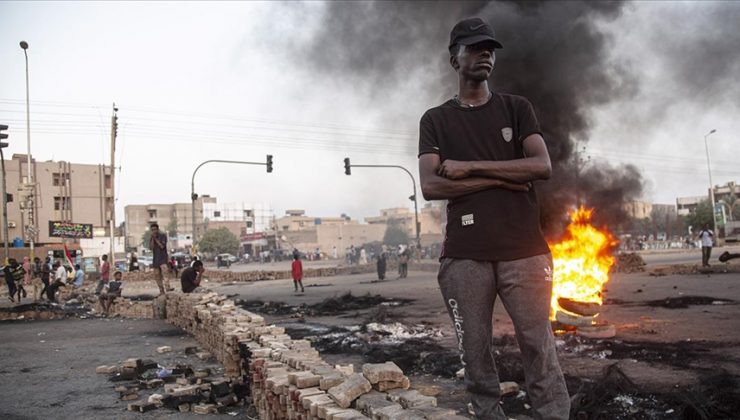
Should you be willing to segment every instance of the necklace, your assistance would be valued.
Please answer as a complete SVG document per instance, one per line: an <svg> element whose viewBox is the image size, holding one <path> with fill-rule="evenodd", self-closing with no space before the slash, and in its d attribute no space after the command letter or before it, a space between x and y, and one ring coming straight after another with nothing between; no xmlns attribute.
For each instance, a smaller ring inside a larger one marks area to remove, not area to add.
<svg viewBox="0 0 740 420"><path fill-rule="evenodd" d="M455 95L453 99L457 104L463 107L471 108L482 105L486 103L490 100L492 96L492 92L490 91L489 90L488 95L486 100L483 104L477 105L466 103L464 103L460 100L459 95Z"/></svg>

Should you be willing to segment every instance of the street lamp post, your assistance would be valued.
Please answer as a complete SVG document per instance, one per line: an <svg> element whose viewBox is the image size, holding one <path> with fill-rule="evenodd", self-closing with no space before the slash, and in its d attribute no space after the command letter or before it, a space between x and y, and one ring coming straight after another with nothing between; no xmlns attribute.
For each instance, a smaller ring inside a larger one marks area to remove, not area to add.
<svg viewBox="0 0 740 420"><path fill-rule="evenodd" d="M710 159L707 140L708 136L716 132L716 129L711 129L704 137L706 155L707 159L707 163L709 179L709 190L711 206L711 210L712 224L713 230L715 237L718 237L717 226L716 228L715 205L715 200L713 188L713 184L711 172Z"/></svg>
<svg viewBox="0 0 740 420"><path fill-rule="evenodd" d="M395 165L359 165L350 163L349 158L345 158L345 173L348 175L352 172L348 169L354 167L379 168L394 168L401 169L409 175L412 181L413 194L410 198L414 203L415 229L417 250L421 250L420 237L420 225L418 219L418 203L416 185L415 179L412 173L403 166Z"/></svg>
<svg viewBox="0 0 740 420"><path fill-rule="evenodd" d="M33 261L34 253L34 237L36 231L34 217L34 196L35 188L33 187L31 163L31 147L30 124L30 105L29 82L29 70L27 50L30 45L25 41L20 41L20 47L24 50L25 62L26 88L26 98L27 140L27 174L26 191L28 199L26 203L28 220L27 230L29 234L30 257Z"/></svg>
<svg viewBox="0 0 740 420"><path fill-rule="evenodd" d="M201 163L194 170L191 180L191 198L192 236L191 234L193 250L195 247L197 234L196 215L195 206L198 196L195 192L194 184L195 176L199 169L206 164L211 163L223 163L249 165L258 165L267 166L267 172L271 174L273 167L273 156L268 154L265 163L259 162L236 161L226 160L208 160Z"/></svg>

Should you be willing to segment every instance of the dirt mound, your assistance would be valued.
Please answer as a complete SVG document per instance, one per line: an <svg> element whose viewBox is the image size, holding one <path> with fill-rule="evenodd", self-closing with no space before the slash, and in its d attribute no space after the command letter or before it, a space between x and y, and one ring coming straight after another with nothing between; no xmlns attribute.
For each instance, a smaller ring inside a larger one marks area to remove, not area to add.
<svg viewBox="0 0 740 420"><path fill-rule="evenodd" d="M646 264L643 259L639 254L635 253L620 253L617 257L616 262L614 267L614 271L620 273L627 273L644 272Z"/></svg>

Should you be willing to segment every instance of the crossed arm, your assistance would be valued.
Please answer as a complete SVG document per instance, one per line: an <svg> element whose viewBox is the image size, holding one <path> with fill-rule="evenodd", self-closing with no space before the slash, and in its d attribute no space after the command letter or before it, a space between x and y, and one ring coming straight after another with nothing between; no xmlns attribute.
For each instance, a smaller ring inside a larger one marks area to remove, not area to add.
<svg viewBox="0 0 740 420"><path fill-rule="evenodd" d="M548 153L542 136L538 134L532 134L523 141L525 158L506 161L463 161L447 160L440 162L439 155L432 153L421 155L419 159L419 168L422 193L426 200L449 199L492 188L501 188L525 192L529 190L531 181L549 178L551 173L551 165Z"/></svg>

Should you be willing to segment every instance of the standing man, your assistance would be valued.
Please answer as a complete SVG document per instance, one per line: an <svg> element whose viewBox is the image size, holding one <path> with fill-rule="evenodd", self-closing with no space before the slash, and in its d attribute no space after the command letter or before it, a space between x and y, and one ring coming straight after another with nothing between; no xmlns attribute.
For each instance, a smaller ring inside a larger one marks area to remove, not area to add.
<svg viewBox="0 0 740 420"><path fill-rule="evenodd" d="M17 287L16 279L20 276L21 280L23 276L22 269L15 258L9 258L7 265L4 266L4 277L6 281L8 289L8 297L11 302L15 302L15 296L17 292L19 296L19 304L20 302L20 292Z"/></svg>
<svg viewBox="0 0 740 420"><path fill-rule="evenodd" d="M110 279L110 265L107 260L108 256L104 254L101 258L103 262L100 267L100 278L98 284L96 288L96 294L100 294L105 286L106 286Z"/></svg>
<svg viewBox="0 0 740 420"><path fill-rule="evenodd" d="M44 289L40 292L42 297L47 293L50 286L51 268L52 270L51 262L51 258L47 256L44 262L41 267L41 280L44 285Z"/></svg>
<svg viewBox="0 0 740 420"><path fill-rule="evenodd" d="M168 269L167 236L159 231L159 225L155 223L150 226L151 234L149 248L153 253L153 263L152 265L155 271L155 279L159 288L160 295L172 290L170 287L169 278L165 274Z"/></svg>
<svg viewBox="0 0 740 420"><path fill-rule="evenodd" d="M710 267L709 260L711 255L714 239L714 235L713 231L709 228L709 224L704 224L703 229L699 232L698 237L701 241L702 251L702 267Z"/></svg>
<svg viewBox="0 0 740 420"><path fill-rule="evenodd" d="M532 106L526 98L491 91L487 82L494 68L495 50L503 47L495 38L492 28L480 18L470 18L457 23L452 30L449 44L450 62L458 77L459 90L456 97L424 113L420 123L419 167L422 192L426 200L448 200L447 223L438 280L443 297L456 331L462 363L465 368L465 384L472 397L472 407L478 419L507 419L500 405L499 380L493 356L492 337L493 306L497 295L501 299L513 322L524 365L526 385L536 419L567 419L569 415L569 397L557 358L549 317L552 282L551 254L539 226L539 207L531 181L549 179L551 172L550 159Z"/></svg>

